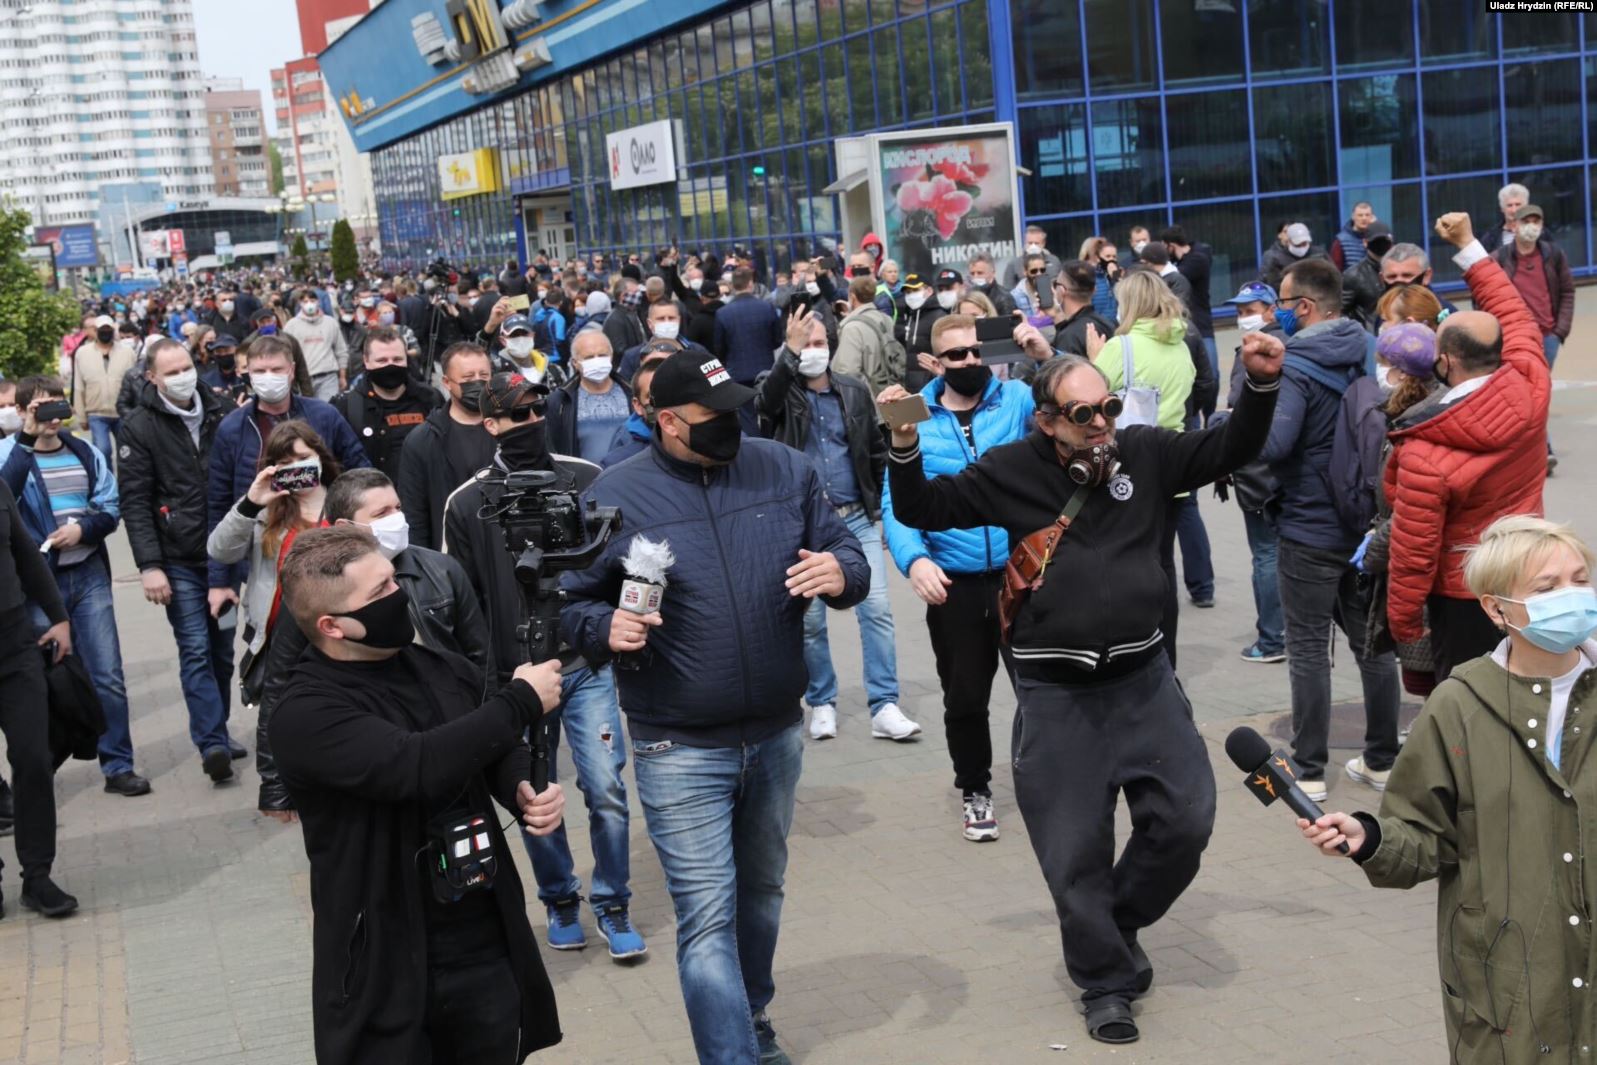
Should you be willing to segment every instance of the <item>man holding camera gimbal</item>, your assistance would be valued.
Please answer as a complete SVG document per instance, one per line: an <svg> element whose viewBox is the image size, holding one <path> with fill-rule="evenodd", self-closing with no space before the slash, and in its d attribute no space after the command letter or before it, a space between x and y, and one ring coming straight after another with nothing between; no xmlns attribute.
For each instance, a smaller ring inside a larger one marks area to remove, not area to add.
<svg viewBox="0 0 1597 1065"><path fill-rule="evenodd" d="M312 990L316 1056L320 1062L413 1061L517 1065L530 1053L561 1039L554 997L525 914L524 896L492 802L514 812L536 836L558 829L565 804L558 785L532 790L532 760L522 737L559 699L558 663L523 664L497 693L483 699L483 677L467 660L416 644L407 596L371 534L348 526L306 530L289 552L279 578L285 604L310 642L269 726L278 766L299 810L310 864L314 920Z"/></svg>
<svg viewBox="0 0 1597 1065"><path fill-rule="evenodd" d="M558 488L580 493L598 474L599 466L581 459L552 454L546 444L548 387L512 372L492 376L479 398L484 428L498 443L492 464L453 492L445 506L443 551L465 566L487 620L498 683L507 683L516 664L526 659L517 629L528 618L512 558L500 522L482 513L501 507L509 474L538 470L551 472ZM622 771L626 762L626 747L611 669L582 667L565 676L557 726L551 730L549 761L553 768L560 726L568 732L578 785L587 803L595 864L590 899L599 931L616 961L644 955L647 944L629 921L629 815ZM563 830L526 842L543 902L548 910L548 943L556 950L581 950L587 943L580 923L581 883Z"/></svg>

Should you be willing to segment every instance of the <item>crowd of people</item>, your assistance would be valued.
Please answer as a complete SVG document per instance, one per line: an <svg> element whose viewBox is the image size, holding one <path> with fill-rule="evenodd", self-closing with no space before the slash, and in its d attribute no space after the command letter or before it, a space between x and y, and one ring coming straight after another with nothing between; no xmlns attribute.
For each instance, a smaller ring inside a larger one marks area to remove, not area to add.
<svg viewBox="0 0 1597 1065"><path fill-rule="evenodd" d="M1257 632L1240 656L1286 669L1301 790L1327 798L1332 635L1341 627L1363 677L1367 740L1342 772L1388 795L1381 816L1332 814L1303 830L1319 846L1346 844L1375 883L1403 886L1485 861L1482 832L1551 838L1539 818L1579 824L1552 799L1509 809L1496 776L1460 783L1450 743L1526 757L1521 789L1577 787L1579 701L1597 656L1588 549L1541 517L1551 368L1573 318L1569 268L1522 186L1502 190L1502 221L1477 238L1466 214L1439 219L1474 305L1458 311L1430 289L1430 261L1360 203L1326 252L1293 220L1230 304L1243 337L1222 383L1211 300L1212 249L1177 225L1088 240L1062 260L1034 226L1019 257L904 275L872 233L851 253L798 261L771 276L758 256L658 253L471 271L304 283L271 271L222 273L94 303L63 346L60 372L0 383L0 716L15 787L0 790L0 826L14 827L24 907L59 918L78 904L51 876L56 834L45 676L71 653L85 668L105 719L97 754L108 794L144 797L118 639L107 539L123 524L146 601L166 611L199 768L218 786L235 785L253 745L260 812L304 833L315 909L314 1022L318 1059L513 1062L561 1038L555 1004L493 803L520 818L551 950L582 950L591 927L621 963L649 949L630 917L628 764L677 915L677 965L701 1062L785 1063L770 1014L788 835L805 747L852 727L828 646L828 609L858 613L870 736L905 743L923 732L901 705L889 561L923 603L965 840L998 840L989 703L1001 669L1018 698L1012 757L1016 802L1058 912L1065 959L1095 1040L1130 1043L1155 973L1138 940L1195 879L1215 818L1215 781L1176 668L1182 587L1195 609L1215 607L1215 580L1198 494L1235 495L1247 527ZM534 484L621 515L591 564L560 575L559 661L530 662L522 551L496 519L517 487ZM1472 939L1472 975L1449 984L1449 1035L1478 1060L1506 1043L1580 1042L1587 1020L1537 976L1533 1038ZM1545 860L1517 838L1530 868L1507 900L1448 889L1472 927L1537 917ZM553 750L565 734L595 856L586 886L567 842ZM668 542L665 598L654 608L627 603L635 549ZM1538 931L1525 948L1537 973L1577 963ZM1432 698L1408 747L1398 730L1402 689ZM1123 791L1135 829L1117 861L1113 811ZM235 702L253 709L252 746L229 727ZM1579 899L1584 852L1562 858ZM1546 727L1507 715L1513 693ZM1465 820L1465 794L1494 819Z"/></svg>

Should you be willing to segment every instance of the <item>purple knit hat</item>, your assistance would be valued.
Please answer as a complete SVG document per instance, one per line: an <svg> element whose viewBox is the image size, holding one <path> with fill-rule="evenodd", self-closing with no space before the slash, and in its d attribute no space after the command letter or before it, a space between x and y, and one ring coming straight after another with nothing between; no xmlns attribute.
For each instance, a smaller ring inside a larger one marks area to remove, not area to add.
<svg viewBox="0 0 1597 1065"><path fill-rule="evenodd" d="M1408 322L1389 325L1382 329L1377 340L1377 354L1396 369L1411 376L1427 379L1433 375L1436 358L1436 335L1430 328L1420 323Z"/></svg>

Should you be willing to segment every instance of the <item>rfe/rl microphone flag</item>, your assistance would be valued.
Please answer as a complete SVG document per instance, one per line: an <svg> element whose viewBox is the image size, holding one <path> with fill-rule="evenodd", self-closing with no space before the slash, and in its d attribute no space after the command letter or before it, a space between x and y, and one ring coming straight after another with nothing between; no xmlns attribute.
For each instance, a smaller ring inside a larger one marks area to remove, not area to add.
<svg viewBox="0 0 1597 1065"><path fill-rule="evenodd" d="M675 561L674 555L667 541L654 541L642 536L635 536L631 542L621 564L626 577L623 581L618 608L637 614L648 614L659 610L667 583L666 574Z"/></svg>

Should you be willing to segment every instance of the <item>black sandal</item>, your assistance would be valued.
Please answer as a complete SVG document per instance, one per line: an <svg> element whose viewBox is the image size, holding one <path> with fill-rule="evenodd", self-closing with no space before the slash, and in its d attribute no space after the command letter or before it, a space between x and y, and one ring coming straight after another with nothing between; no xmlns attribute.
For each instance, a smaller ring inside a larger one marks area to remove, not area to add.
<svg viewBox="0 0 1597 1065"><path fill-rule="evenodd" d="M1087 1007L1085 1015L1087 1031L1092 1039L1107 1044L1129 1044L1140 1039L1140 1033L1133 1019L1130 1005L1118 1000L1106 1000Z"/></svg>

